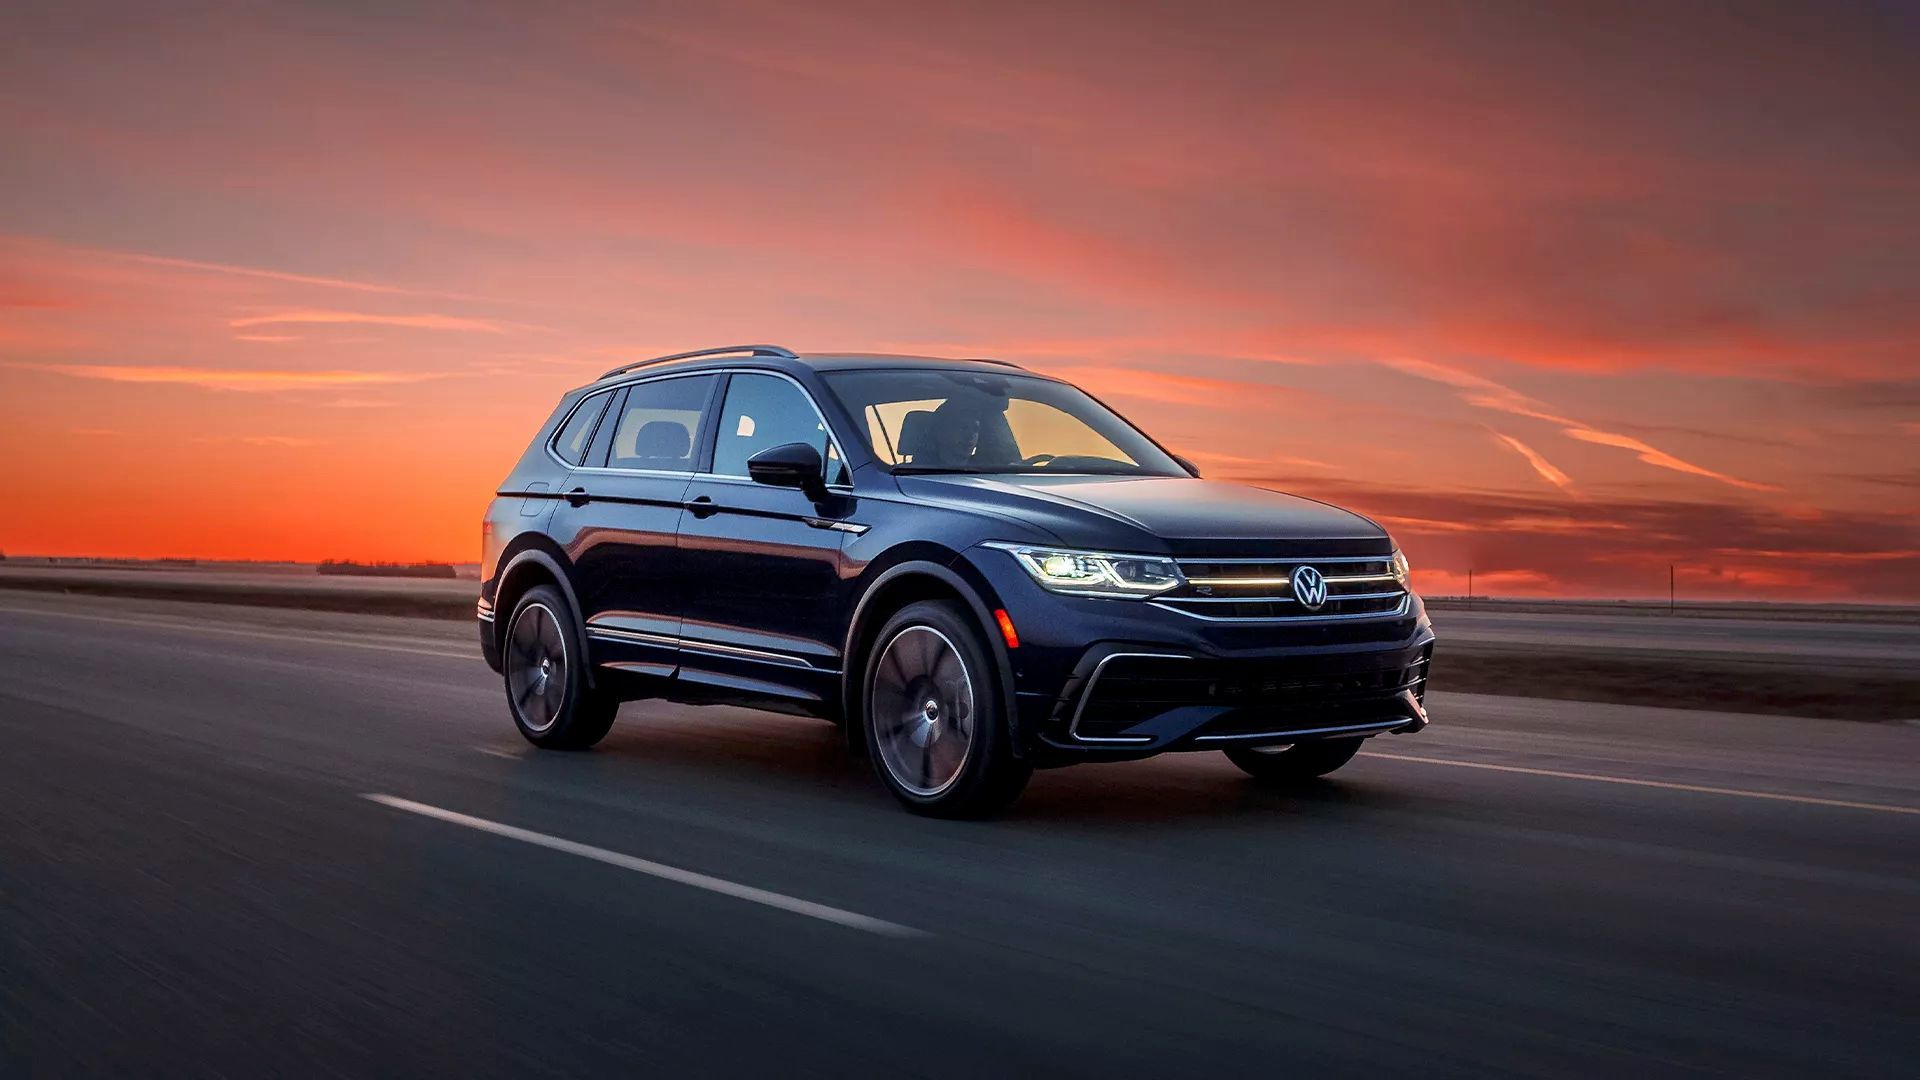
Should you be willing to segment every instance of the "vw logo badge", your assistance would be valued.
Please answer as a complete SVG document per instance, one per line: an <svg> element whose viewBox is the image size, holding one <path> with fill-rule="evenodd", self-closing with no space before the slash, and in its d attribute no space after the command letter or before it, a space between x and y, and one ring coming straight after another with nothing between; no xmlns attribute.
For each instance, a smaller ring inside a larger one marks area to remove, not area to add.
<svg viewBox="0 0 1920 1080"><path fill-rule="evenodd" d="M1312 566L1301 565L1295 568L1291 575L1291 585L1294 596L1308 611L1319 610L1328 599L1328 588L1326 580L1322 573Z"/></svg>

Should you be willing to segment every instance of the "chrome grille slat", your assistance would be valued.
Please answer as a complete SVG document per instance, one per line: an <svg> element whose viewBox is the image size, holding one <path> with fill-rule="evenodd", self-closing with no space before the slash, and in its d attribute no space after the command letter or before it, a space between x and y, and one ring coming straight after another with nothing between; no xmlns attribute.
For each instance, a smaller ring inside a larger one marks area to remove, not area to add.
<svg viewBox="0 0 1920 1080"><path fill-rule="evenodd" d="M1390 571L1391 554L1284 557L1198 556L1175 557L1187 584L1152 600L1155 604L1191 617L1211 621L1306 623L1398 618L1411 608L1411 594L1397 586L1382 590L1380 584L1395 581ZM1291 581L1295 569L1303 565L1322 570L1329 591L1321 608L1308 612L1292 592Z"/></svg>

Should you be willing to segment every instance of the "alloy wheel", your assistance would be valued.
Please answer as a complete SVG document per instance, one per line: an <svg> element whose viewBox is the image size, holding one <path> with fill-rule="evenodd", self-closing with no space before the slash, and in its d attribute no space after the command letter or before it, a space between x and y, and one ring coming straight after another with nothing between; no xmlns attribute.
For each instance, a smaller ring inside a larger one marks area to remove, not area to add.
<svg viewBox="0 0 1920 1080"><path fill-rule="evenodd" d="M564 636L555 614L545 604L533 603L520 610L510 630L507 641L508 691L515 710L524 726L531 732L545 732L556 722L564 703L568 673Z"/></svg>
<svg viewBox="0 0 1920 1080"><path fill-rule="evenodd" d="M896 783L918 797L929 798L940 794L957 782L971 755L976 731L974 685L959 650L946 635L928 625L911 625L894 634L875 665L868 703L881 762Z"/></svg>

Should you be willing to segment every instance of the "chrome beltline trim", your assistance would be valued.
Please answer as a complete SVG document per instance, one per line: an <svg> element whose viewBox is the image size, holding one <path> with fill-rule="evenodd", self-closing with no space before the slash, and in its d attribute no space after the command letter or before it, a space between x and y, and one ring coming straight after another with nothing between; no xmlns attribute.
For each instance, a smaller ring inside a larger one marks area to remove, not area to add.
<svg viewBox="0 0 1920 1080"><path fill-rule="evenodd" d="M656 645L679 650L718 656L732 657L833 674L839 669L820 668L800 657L744 647L632 631L589 626L587 636L610 641Z"/></svg>

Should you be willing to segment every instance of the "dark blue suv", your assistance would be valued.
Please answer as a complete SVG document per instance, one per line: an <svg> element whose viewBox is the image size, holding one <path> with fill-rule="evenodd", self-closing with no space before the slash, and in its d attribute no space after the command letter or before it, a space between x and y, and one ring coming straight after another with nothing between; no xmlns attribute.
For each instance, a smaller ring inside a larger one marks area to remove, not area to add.
<svg viewBox="0 0 1920 1080"><path fill-rule="evenodd" d="M1196 470L1079 388L999 361L837 354L804 356L776 346L739 346L670 356L618 368L565 396L500 489L485 518L479 634L490 666L502 673L514 722L539 747L586 748L604 737L622 701L650 698L745 705L830 719L909 809L947 816L987 815L1011 802L1036 768L1218 749L1255 778L1286 783L1323 775L1348 762L1366 736L1420 730L1433 631L1390 536L1367 518L1317 501L1200 478Z"/></svg>

